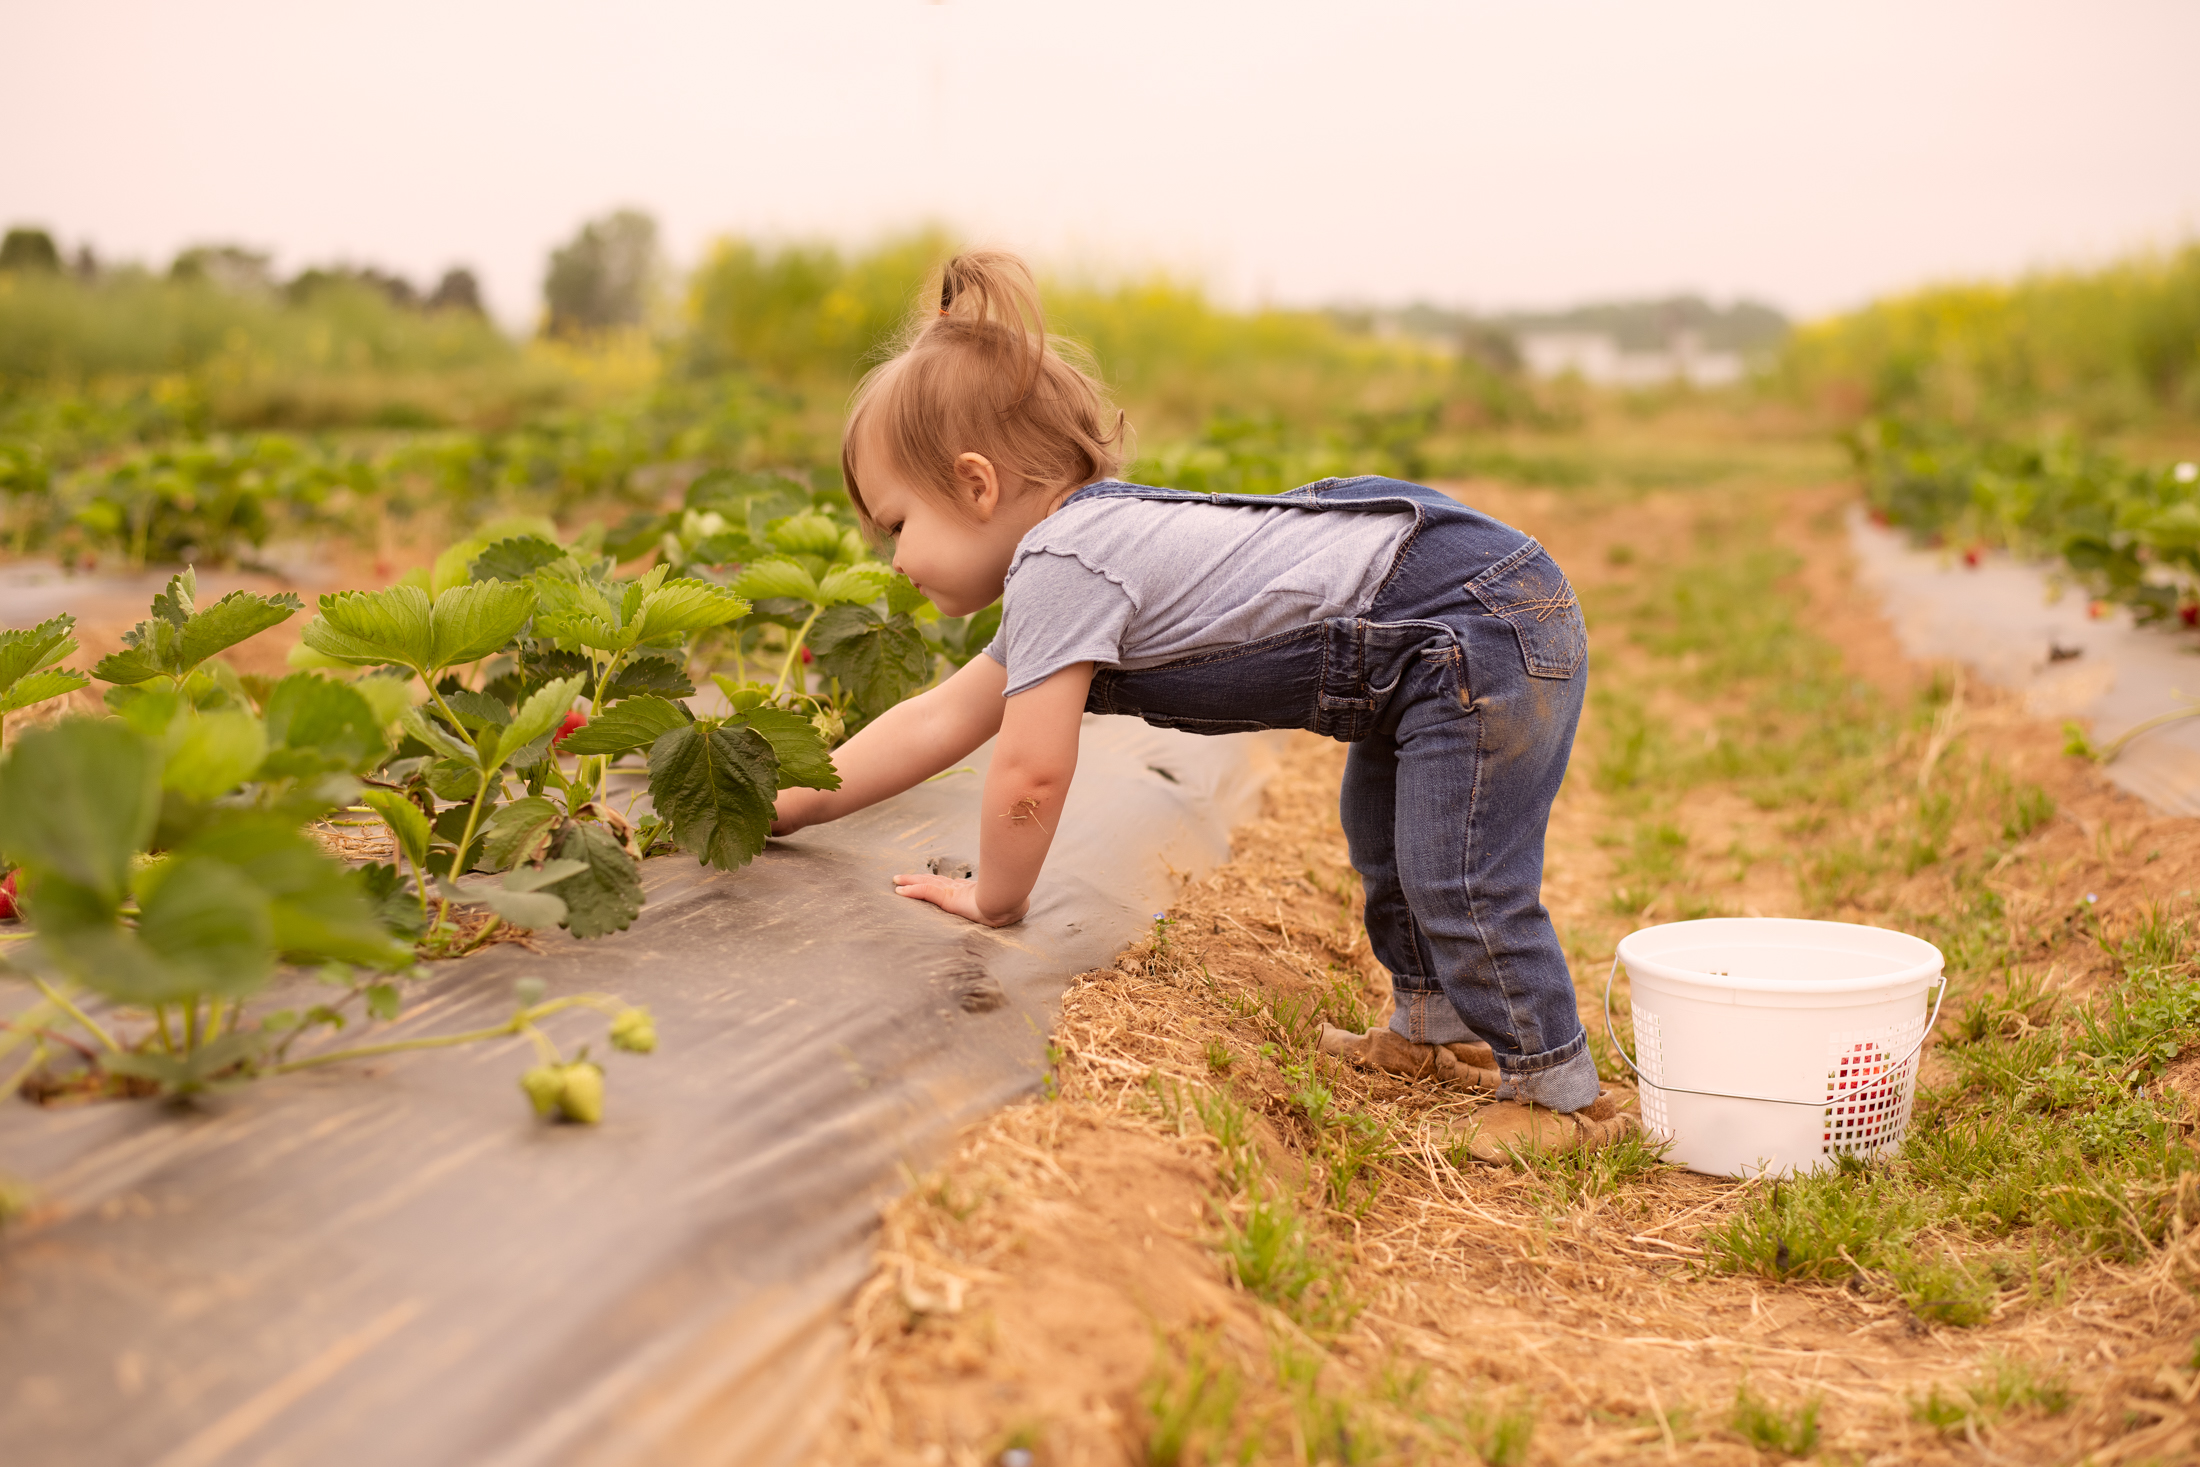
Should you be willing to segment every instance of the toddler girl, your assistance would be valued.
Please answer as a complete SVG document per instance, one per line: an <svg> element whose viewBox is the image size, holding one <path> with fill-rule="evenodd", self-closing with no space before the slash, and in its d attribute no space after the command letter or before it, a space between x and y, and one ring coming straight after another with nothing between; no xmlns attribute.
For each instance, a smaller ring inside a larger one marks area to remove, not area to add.
<svg viewBox="0 0 2200 1467"><path fill-rule="evenodd" d="M939 687L894 707L835 752L841 789L782 791L773 831L783 834L863 808L951 767L996 734L976 876L897 875L897 890L975 922L1001 927L1023 917L1073 780L1083 713L1124 714L1195 733L1302 727L1349 743L1341 810L1374 954L1392 976L1396 1005L1390 1025L1361 1036L1325 1029L1322 1048L1362 1064L1496 1092L1470 1145L1487 1160L1521 1148L1605 1143L1633 1125L1597 1080L1561 946L1539 897L1546 823L1567 762L1584 692L1586 635L1573 589L1536 541L1431 489L1384 478L1329 480L1277 496L1199 495L1117 482L1125 424L1093 379L1048 343L1030 273L1010 255L965 253L946 264L937 314L920 318L900 353L868 375L855 396L842 451L847 490L866 529L893 542L893 562L949 617L1003 602L997 639Z"/></svg>

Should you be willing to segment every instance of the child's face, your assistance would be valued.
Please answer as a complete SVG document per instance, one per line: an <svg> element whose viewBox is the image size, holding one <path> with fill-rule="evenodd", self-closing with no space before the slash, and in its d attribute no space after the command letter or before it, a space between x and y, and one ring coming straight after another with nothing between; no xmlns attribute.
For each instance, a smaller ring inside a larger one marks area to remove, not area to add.
<svg viewBox="0 0 2200 1467"><path fill-rule="evenodd" d="M855 459L865 504L873 521L893 537L892 562L896 570L909 577L945 616L965 616L999 599L1016 544L1052 507L1045 494L1025 493L1013 474L975 453L961 454L956 463L956 502L951 504L914 488L883 453L858 440Z"/></svg>

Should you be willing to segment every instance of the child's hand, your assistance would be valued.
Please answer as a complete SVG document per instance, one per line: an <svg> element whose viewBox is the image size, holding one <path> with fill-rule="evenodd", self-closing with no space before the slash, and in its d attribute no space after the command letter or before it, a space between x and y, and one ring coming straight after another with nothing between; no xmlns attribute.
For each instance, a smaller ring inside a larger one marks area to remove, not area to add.
<svg viewBox="0 0 2200 1467"><path fill-rule="evenodd" d="M897 874L894 878L898 895L931 902L948 912L988 927L1003 927L1021 920L1030 907L1027 899L1008 914L989 917L980 910L977 899L977 880L918 873L914 874Z"/></svg>

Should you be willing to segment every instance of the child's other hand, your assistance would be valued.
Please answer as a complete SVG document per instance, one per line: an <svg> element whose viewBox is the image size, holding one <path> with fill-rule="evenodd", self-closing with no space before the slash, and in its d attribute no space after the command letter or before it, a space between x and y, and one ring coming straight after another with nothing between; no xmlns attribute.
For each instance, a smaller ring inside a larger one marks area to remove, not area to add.
<svg viewBox="0 0 2200 1467"><path fill-rule="evenodd" d="M897 894L933 903L945 911L988 927L1003 927L1021 920L1028 910L1029 901L1021 902L1011 913L988 916L978 906L976 880L915 873L894 876Z"/></svg>
<svg viewBox="0 0 2200 1467"><path fill-rule="evenodd" d="M829 818L824 812L824 792L805 788L791 788L778 792L775 803L775 814L769 833L774 836L788 835Z"/></svg>

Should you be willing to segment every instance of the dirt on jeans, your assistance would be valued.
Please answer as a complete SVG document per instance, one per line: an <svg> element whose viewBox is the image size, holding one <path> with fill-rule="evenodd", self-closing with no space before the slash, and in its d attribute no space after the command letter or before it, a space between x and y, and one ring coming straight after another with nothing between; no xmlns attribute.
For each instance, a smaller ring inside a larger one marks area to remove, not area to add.
<svg viewBox="0 0 2200 1467"><path fill-rule="evenodd" d="M1325 1210L1307 1194L1306 1131L1289 1104L1273 1015L1355 999L1380 1022L1388 986L1368 950L1334 803L1344 747L1303 734L1290 745L1259 818L1237 834L1234 861L1184 891L1163 934L1073 983L1057 1030L1059 1094L1006 1110L969 1132L954 1159L887 1210L875 1274L851 1307L844 1405L812 1457L817 1464L992 1464L1018 1446L1044 1467L1147 1462L1150 1381L1184 1377L1188 1349L1236 1365L1243 1382L1234 1413L1257 1461L1476 1461L1463 1440L1384 1423L1470 1418L1510 1408L1535 1418L1527 1461L1767 1461L1728 1424L1740 1384L1782 1412L1820 1401L1820 1456L1864 1462L2189 1462L2200 1450L2190 1240L2140 1266L2077 1265L2061 1302L2002 1311L1978 1329L1947 1328L1840 1285L1782 1284L1706 1270L1694 1239L1744 1203L1749 1185L1664 1169L1601 1198L1559 1202L1534 1172L1453 1166L1425 1138L1476 1103L1458 1091L1335 1067L1324 1073L1342 1101L1382 1114L1406 1143L1364 1216ZM2060 731L2023 717L2013 699L1969 686L1945 725L1967 750L2049 790L2059 813L2018 847L2025 859L1994 876L2013 925L2039 935L2033 958L2079 995L2112 971L2098 944L2061 918L2092 892L2112 935L2148 902L2200 886L2200 822L2158 817L2061 750ZM1247 1107L1269 1173L1303 1201L1362 1308L1346 1330L1318 1344L1235 1284L1217 1249L1218 1147L1156 1096L1173 1084L1228 1089ZM1541 537L1585 588L1683 553L1704 510L1701 497L1660 495L1585 515L1565 495L1473 485L1462 496ZM1605 797L1571 777L1552 820L1546 897L1574 962L1585 1024L1601 1029L1599 982L1617 936L1662 914L1613 915ZM1905 662L1883 620L1850 588L1838 518L1848 490L1792 494L1775 533L1802 556L1810 627L1842 648L1850 673L1909 697L1937 671ZM2003 1358L2067 1379L2077 1402L2061 1415L2017 1415L1949 1437L1911 1418L1910 1403L1934 1386L1957 1392ZM1680 817L1697 849L1795 850L1775 816L1716 786L1690 794ZM1362 1440L1312 1443L1272 1363L1282 1350L1323 1361L1310 1390L1359 1405ZM1772 916L1802 913L1792 860L1737 862L1721 909ZM1947 890L1946 862L1859 895L1848 919L1923 908ZM2162 1081L2200 1110L2200 1054L2186 1054ZM1709 732L1713 720L1678 696L1652 713ZM1599 644L1601 664L1643 655L1614 636Z"/></svg>

